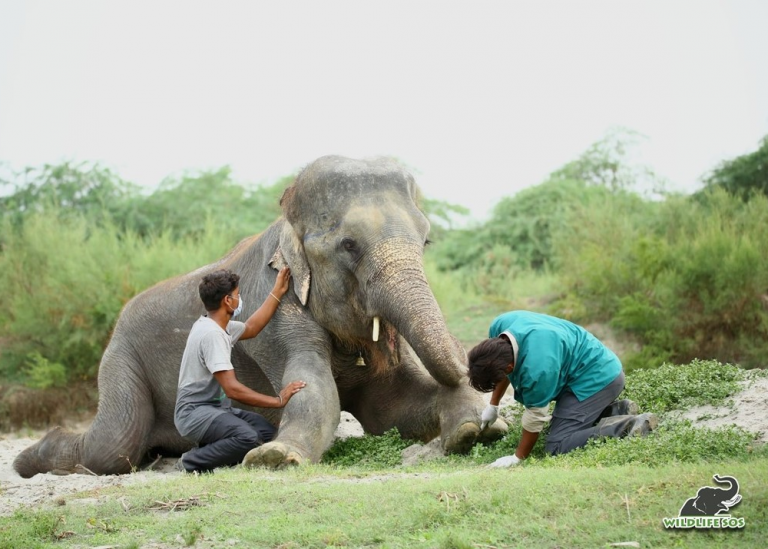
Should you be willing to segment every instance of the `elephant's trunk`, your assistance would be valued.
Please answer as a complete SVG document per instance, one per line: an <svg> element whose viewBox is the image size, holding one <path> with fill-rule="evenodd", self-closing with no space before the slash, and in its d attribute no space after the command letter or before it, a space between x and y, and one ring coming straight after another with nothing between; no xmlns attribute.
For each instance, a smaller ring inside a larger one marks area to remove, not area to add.
<svg viewBox="0 0 768 549"><path fill-rule="evenodd" d="M372 263L376 265L385 265L368 280L373 316L381 316L395 326L398 331L408 342L434 379L447 386L457 386L465 374L466 354L464 348L449 332L441 311L429 287L421 262L421 250L411 242L394 237L376 248Z"/></svg>
<svg viewBox="0 0 768 549"><path fill-rule="evenodd" d="M738 482L734 477L728 476L722 476L714 475L713 477L716 482L721 483L730 483L730 489L723 489L720 498L725 501L726 500L731 500L737 494L739 490L739 486Z"/></svg>

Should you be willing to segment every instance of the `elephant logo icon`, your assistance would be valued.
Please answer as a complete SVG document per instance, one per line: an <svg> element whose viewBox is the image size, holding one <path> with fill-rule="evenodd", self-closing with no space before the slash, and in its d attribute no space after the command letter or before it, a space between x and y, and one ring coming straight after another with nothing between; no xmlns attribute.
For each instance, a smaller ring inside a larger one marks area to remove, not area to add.
<svg viewBox="0 0 768 549"><path fill-rule="evenodd" d="M679 513L679 517L699 517L724 515L728 514L729 510L740 502L742 497L739 493L739 484L736 478L729 476L720 476L716 474L712 477L718 484L728 484L729 488L722 488L706 486L699 489L696 496L688 499L682 506Z"/></svg>

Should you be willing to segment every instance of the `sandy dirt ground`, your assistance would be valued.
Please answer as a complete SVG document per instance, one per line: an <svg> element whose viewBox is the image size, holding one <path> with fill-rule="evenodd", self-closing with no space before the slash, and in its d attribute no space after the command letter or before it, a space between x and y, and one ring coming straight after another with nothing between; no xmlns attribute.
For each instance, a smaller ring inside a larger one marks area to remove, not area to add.
<svg viewBox="0 0 768 549"><path fill-rule="evenodd" d="M0 434L0 516L7 516L13 514L14 510L22 506L33 507L56 505L68 501L67 496L83 492L90 492L94 497L72 500L82 504L98 503L100 488L115 486L126 486L131 484L152 481L164 481L182 474L174 468L177 458L164 458L155 463L151 470L142 470L125 475L96 476L85 474L75 474L62 476L50 474L39 474L29 479L21 478L13 468L13 461L19 453L42 437L46 431L6 433ZM363 435L363 429L353 416L344 412L335 434L336 438L344 438ZM90 418L64 424L64 427L73 432L84 432L90 424Z"/></svg>
<svg viewBox="0 0 768 549"><path fill-rule="evenodd" d="M760 433L757 442L762 443L768 443L768 377L756 377L741 383L743 390L723 406L717 407L708 405L692 408L681 413L682 417L689 419L699 426L713 428L731 425L739 426L751 432Z"/></svg>
<svg viewBox="0 0 768 549"><path fill-rule="evenodd" d="M23 479L13 470L12 463L16 456L24 449L38 440L45 432L0 433L0 516L12 514L16 508L30 506L35 507L61 504L69 501L68 496L87 491L91 497L74 500L80 503L98 503L100 499L99 490L104 487L121 486L150 481L161 482L182 474L174 469L176 458L161 459L152 470L143 470L131 474L111 476L94 476L83 474L60 476L49 474L39 474L30 479ZM760 434L760 442L768 442L768 378L760 377L743 383L743 390L722 407L703 406L686 411L683 415L699 425L713 428L723 425L735 425ZM423 446L415 445L404 451L404 460L427 459L440 455L439 439ZM350 414L342 413L341 422L336 432L336 437L362 436L363 432L358 422ZM89 420L64 426L73 431L81 432L88 428ZM511 398L505 397L501 405L513 402Z"/></svg>

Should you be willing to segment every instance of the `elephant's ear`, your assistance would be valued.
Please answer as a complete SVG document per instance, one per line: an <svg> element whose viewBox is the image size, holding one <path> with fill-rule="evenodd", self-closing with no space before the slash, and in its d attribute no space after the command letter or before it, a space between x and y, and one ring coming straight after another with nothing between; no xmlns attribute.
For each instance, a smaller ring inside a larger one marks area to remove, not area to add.
<svg viewBox="0 0 768 549"><path fill-rule="evenodd" d="M278 270L287 265L290 268L294 291L298 297L302 305L306 306L308 298L310 286L310 270L303 247L289 223L285 223L282 230L278 247L267 264Z"/></svg>

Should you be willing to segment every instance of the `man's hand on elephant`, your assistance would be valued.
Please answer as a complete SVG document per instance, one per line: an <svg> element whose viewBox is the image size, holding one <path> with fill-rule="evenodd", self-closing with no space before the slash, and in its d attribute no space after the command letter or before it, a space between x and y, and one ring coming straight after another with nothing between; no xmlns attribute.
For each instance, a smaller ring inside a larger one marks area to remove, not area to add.
<svg viewBox="0 0 768 549"><path fill-rule="evenodd" d="M516 466L523 461L514 454L513 455L501 457L489 465L488 467L511 467Z"/></svg>
<svg viewBox="0 0 768 549"><path fill-rule="evenodd" d="M284 407L292 397L306 386L306 382L298 380L290 383L283 388L280 392L281 407Z"/></svg>
<svg viewBox="0 0 768 549"><path fill-rule="evenodd" d="M485 429L488 425L493 424L497 420L498 416L498 406L493 405L489 403L483 411L481 415L481 423L480 427L481 431Z"/></svg>
<svg viewBox="0 0 768 549"><path fill-rule="evenodd" d="M272 292L276 298L280 298L287 293L289 288L290 274L290 269L286 266L281 269L278 273Z"/></svg>

